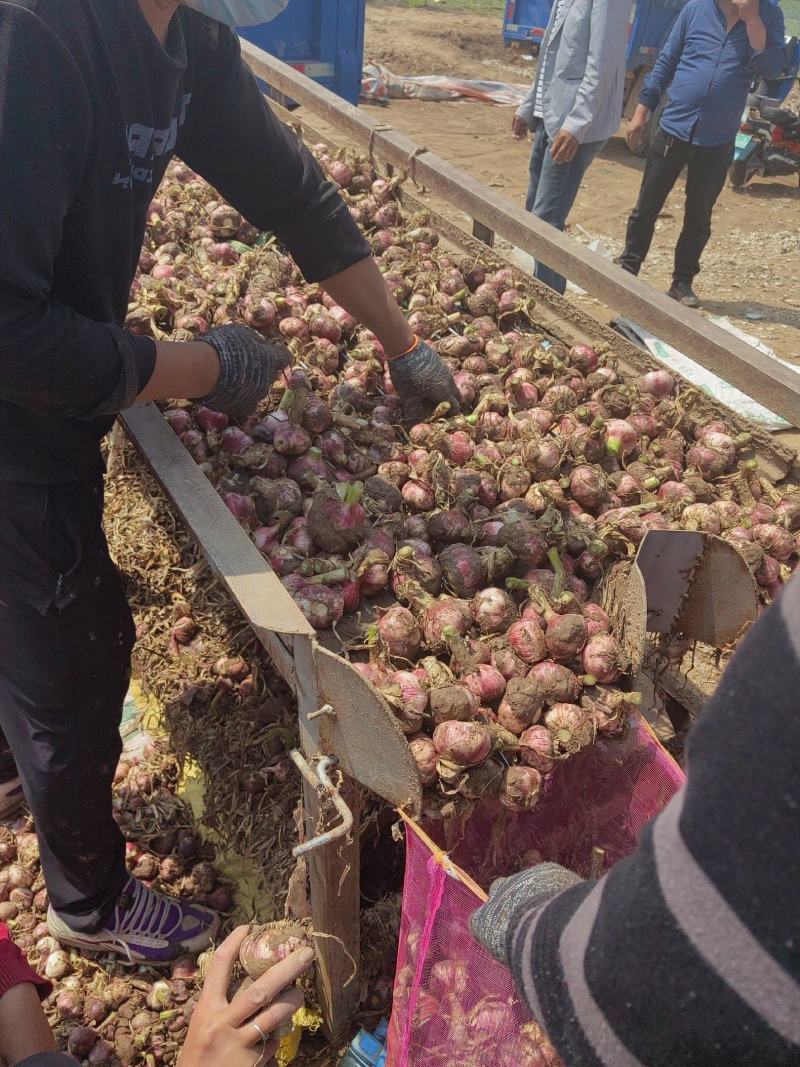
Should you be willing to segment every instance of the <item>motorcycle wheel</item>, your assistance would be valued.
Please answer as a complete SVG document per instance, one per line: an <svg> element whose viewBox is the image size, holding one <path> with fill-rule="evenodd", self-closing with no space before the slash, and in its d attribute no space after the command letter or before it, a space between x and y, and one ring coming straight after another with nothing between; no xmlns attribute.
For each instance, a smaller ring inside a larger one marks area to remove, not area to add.
<svg viewBox="0 0 800 1067"><path fill-rule="evenodd" d="M730 166L728 173L729 180L732 187L736 189L741 189L745 187L752 175L752 170L748 170L747 165L745 160L735 160Z"/></svg>

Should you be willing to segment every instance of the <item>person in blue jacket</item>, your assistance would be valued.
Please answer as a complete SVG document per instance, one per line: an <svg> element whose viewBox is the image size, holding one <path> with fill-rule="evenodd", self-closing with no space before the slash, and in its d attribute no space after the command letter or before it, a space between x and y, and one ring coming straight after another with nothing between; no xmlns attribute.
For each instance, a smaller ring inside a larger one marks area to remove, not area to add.
<svg viewBox="0 0 800 1067"><path fill-rule="evenodd" d="M667 41L645 83L627 133L628 144L633 150L641 144L650 116L665 93L669 96L649 149L638 201L628 221L624 251L616 262L631 273L638 274L650 248L657 217L683 168L687 168L684 223L675 251L673 279L669 295L689 307L701 305L691 286L700 269L700 257L711 235L711 216L732 159L734 144L753 77L774 78L786 65L783 10L772 0L690 0L681 11Z"/></svg>

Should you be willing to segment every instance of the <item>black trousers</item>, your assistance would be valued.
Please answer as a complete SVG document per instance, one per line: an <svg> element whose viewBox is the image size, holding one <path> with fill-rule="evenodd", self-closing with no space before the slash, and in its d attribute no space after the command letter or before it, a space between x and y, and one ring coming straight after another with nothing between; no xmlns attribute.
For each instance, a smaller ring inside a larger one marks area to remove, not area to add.
<svg viewBox="0 0 800 1067"><path fill-rule="evenodd" d="M103 488L101 471L81 481L53 486L0 482L0 726L13 752L39 836L41 859L50 902L73 928L83 932L96 932L112 910L126 881L124 840L112 816L111 785L121 750L119 726L130 674L130 657L136 632L118 573L110 558L102 528Z"/></svg>
<svg viewBox="0 0 800 1067"><path fill-rule="evenodd" d="M711 235L711 215L724 183L732 159L733 144L720 147L701 147L672 137L659 128L648 151L644 175L637 204L628 221L625 248L618 263L631 273L638 274L651 245L656 221L683 168L687 167L686 198L683 227L675 249L673 280L691 283L700 270L700 257Z"/></svg>

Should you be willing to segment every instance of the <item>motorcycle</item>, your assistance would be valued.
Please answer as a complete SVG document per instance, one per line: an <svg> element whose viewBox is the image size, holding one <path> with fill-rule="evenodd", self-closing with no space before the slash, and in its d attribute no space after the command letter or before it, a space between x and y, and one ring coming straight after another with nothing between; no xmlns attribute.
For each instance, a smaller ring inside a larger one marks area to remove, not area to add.
<svg viewBox="0 0 800 1067"><path fill-rule="evenodd" d="M732 186L738 189L744 188L755 175L770 177L800 174L800 116L781 106L791 91L800 73L800 38L793 36L786 39L784 69L772 80L755 79L752 86L735 144L733 161L729 169L729 179Z"/></svg>
<svg viewBox="0 0 800 1067"><path fill-rule="evenodd" d="M776 100L760 96L750 96L744 118L735 143L734 158L729 169L729 179L732 186L738 189L744 188L755 175L766 177L800 175L800 116L787 108L776 106Z"/></svg>

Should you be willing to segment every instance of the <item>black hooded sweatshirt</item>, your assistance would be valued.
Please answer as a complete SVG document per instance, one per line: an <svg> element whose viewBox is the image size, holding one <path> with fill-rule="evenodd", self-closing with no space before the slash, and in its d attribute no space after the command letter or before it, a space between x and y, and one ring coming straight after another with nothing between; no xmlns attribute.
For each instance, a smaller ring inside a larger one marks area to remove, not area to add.
<svg viewBox="0 0 800 1067"><path fill-rule="evenodd" d="M165 48L157 40L135 0L0 0L0 480L55 483L78 479L99 465L99 443L118 411L129 405L150 379L155 361L155 342L122 329L145 230L148 206L174 153L203 176L257 228L274 231L310 281L324 280L369 255L369 249L337 191L292 132L275 118L242 58L235 32L183 6L173 18Z"/></svg>

